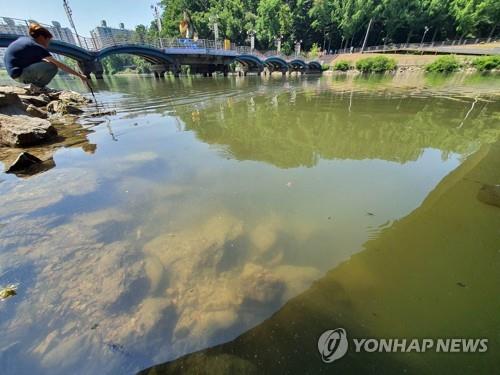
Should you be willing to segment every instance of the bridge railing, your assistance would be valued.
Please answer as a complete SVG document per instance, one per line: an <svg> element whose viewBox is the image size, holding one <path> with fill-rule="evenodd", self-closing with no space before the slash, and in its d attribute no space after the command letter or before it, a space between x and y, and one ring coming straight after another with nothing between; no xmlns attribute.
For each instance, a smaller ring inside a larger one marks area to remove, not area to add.
<svg viewBox="0 0 500 375"><path fill-rule="evenodd" d="M25 20L8 17L0 17L0 34L4 34L24 36L29 36L29 24L33 22L37 23L46 28L52 33L54 40L62 41L71 44L77 45L88 50L97 50L98 48L96 41L92 38L83 36L76 34L66 27L63 27L57 23L53 23L52 25L41 23L35 20Z"/></svg>

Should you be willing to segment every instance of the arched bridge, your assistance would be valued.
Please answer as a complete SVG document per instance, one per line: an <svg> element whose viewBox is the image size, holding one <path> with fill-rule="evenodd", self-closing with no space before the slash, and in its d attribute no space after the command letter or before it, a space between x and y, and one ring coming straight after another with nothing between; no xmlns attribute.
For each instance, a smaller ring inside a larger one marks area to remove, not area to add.
<svg viewBox="0 0 500 375"><path fill-rule="evenodd" d="M218 71L227 75L233 63L237 63L239 74L245 75L249 72L262 73L280 72L284 75L288 72L313 73L322 73L321 64L316 61L308 62L299 58L288 58L275 53L270 56L266 56L245 46L225 45L221 42L216 42L212 40L174 39L162 39L152 43L130 40L97 40L76 35L71 38L72 42L68 42L68 37L59 37L53 31L54 37L49 46L51 52L76 60L84 74L88 76L92 73L98 78L102 78L103 72L101 61L105 57L115 54L130 54L142 57L152 64L152 69L156 76L162 76L168 71L172 71L177 77L181 70L181 66L189 66L190 73L208 75ZM6 47L20 36L28 33L25 25L7 28L0 24L0 48Z"/></svg>

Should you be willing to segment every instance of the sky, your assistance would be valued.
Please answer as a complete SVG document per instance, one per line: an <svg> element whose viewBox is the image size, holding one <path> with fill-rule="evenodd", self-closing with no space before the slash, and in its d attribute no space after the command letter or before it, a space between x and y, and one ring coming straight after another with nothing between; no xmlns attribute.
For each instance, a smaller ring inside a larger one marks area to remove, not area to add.
<svg viewBox="0 0 500 375"><path fill-rule="evenodd" d="M90 30L98 26L103 19L107 21L108 26L117 27L120 22L124 23L126 29L132 29L138 24L142 24L149 25L153 18L153 14L150 6L158 2L153 0L68 0L68 3L73 13L73 19L79 35L90 36ZM0 17L4 16L22 19L33 19L41 23L50 24L52 20L59 21L62 26L70 26L63 5L63 0L0 0Z"/></svg>

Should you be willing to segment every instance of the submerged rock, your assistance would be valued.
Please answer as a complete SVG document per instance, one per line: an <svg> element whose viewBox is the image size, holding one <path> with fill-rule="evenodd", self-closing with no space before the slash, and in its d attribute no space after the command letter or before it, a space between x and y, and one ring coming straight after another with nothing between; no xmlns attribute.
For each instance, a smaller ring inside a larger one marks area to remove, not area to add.
<svg viewBox="0 0 500 375"><path fill-rule="evenodd" d="M32 166L41 163L43 161L27 152L22 152L13 163L6 171L6 173L10 173L26 169Z"/></svg>
<svg viewBox="0 0 500 375"><path fill-rule="evenodd" d="M44 119L30 117L25 115L8 116L0 114L0 144L2 144L13 147L21 147L30 146L42 143L52 139L57 135L57 131L49 121Z"/></svg>
<svg viewBox="0 0 500 375"><path fill-rule="evenodd" d="M46 171L51 169L55 167L55 163L52 157L51 157L46 160L42 160L33 155L26 152L22 152L16 159L6 170L5 172L14 174L19 177L26 177L35 175Z"/></svg>
<svg viewBox="0 0 500 375"><path fill-rule="evenodd" d="M479 191L477 195L477 199L482 202L489 205L493 205L499 207L500 207L500 185L490 185L484 184Z"/></svg>

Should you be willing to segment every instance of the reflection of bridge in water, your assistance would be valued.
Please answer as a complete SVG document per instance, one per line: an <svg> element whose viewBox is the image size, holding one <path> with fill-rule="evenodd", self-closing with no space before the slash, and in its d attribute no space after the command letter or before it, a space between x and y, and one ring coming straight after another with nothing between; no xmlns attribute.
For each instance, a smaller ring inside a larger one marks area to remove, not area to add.
<svg viewBox="0 0 500 375"><path fill-rule="evenodd" d="M263 73L281 72L284 76L287 72L318 73L322 71L321 64L316 61L306 61L300 58L287 57L279 55L267 56L245 46L238 46L234 44L224 44L218 41L201 39L164 39L148 42L126 38L110 38L104 42L100 48L94 39L75 35L74 40L78 41L78 45L62 40L55 34L48 49L54 53L71 58L76 60L84 74L88 76L92 73L98 78L102 78L103 72L101 60L106 57L116 54L129 54L139 56L151 63L153 71L156 77L164 76L165 72L171 71L175 76L179 76L182 66L189 66L191 74L202 74L209 77L216 72L220 72L227 76L230 70L230 64L237 62L240 66L239 73L246 76L247 72ZM27 21L18 20L25 23L26 27L14 27L0 31L0 47L6 47L21 35L27 35Z"/></svg>

